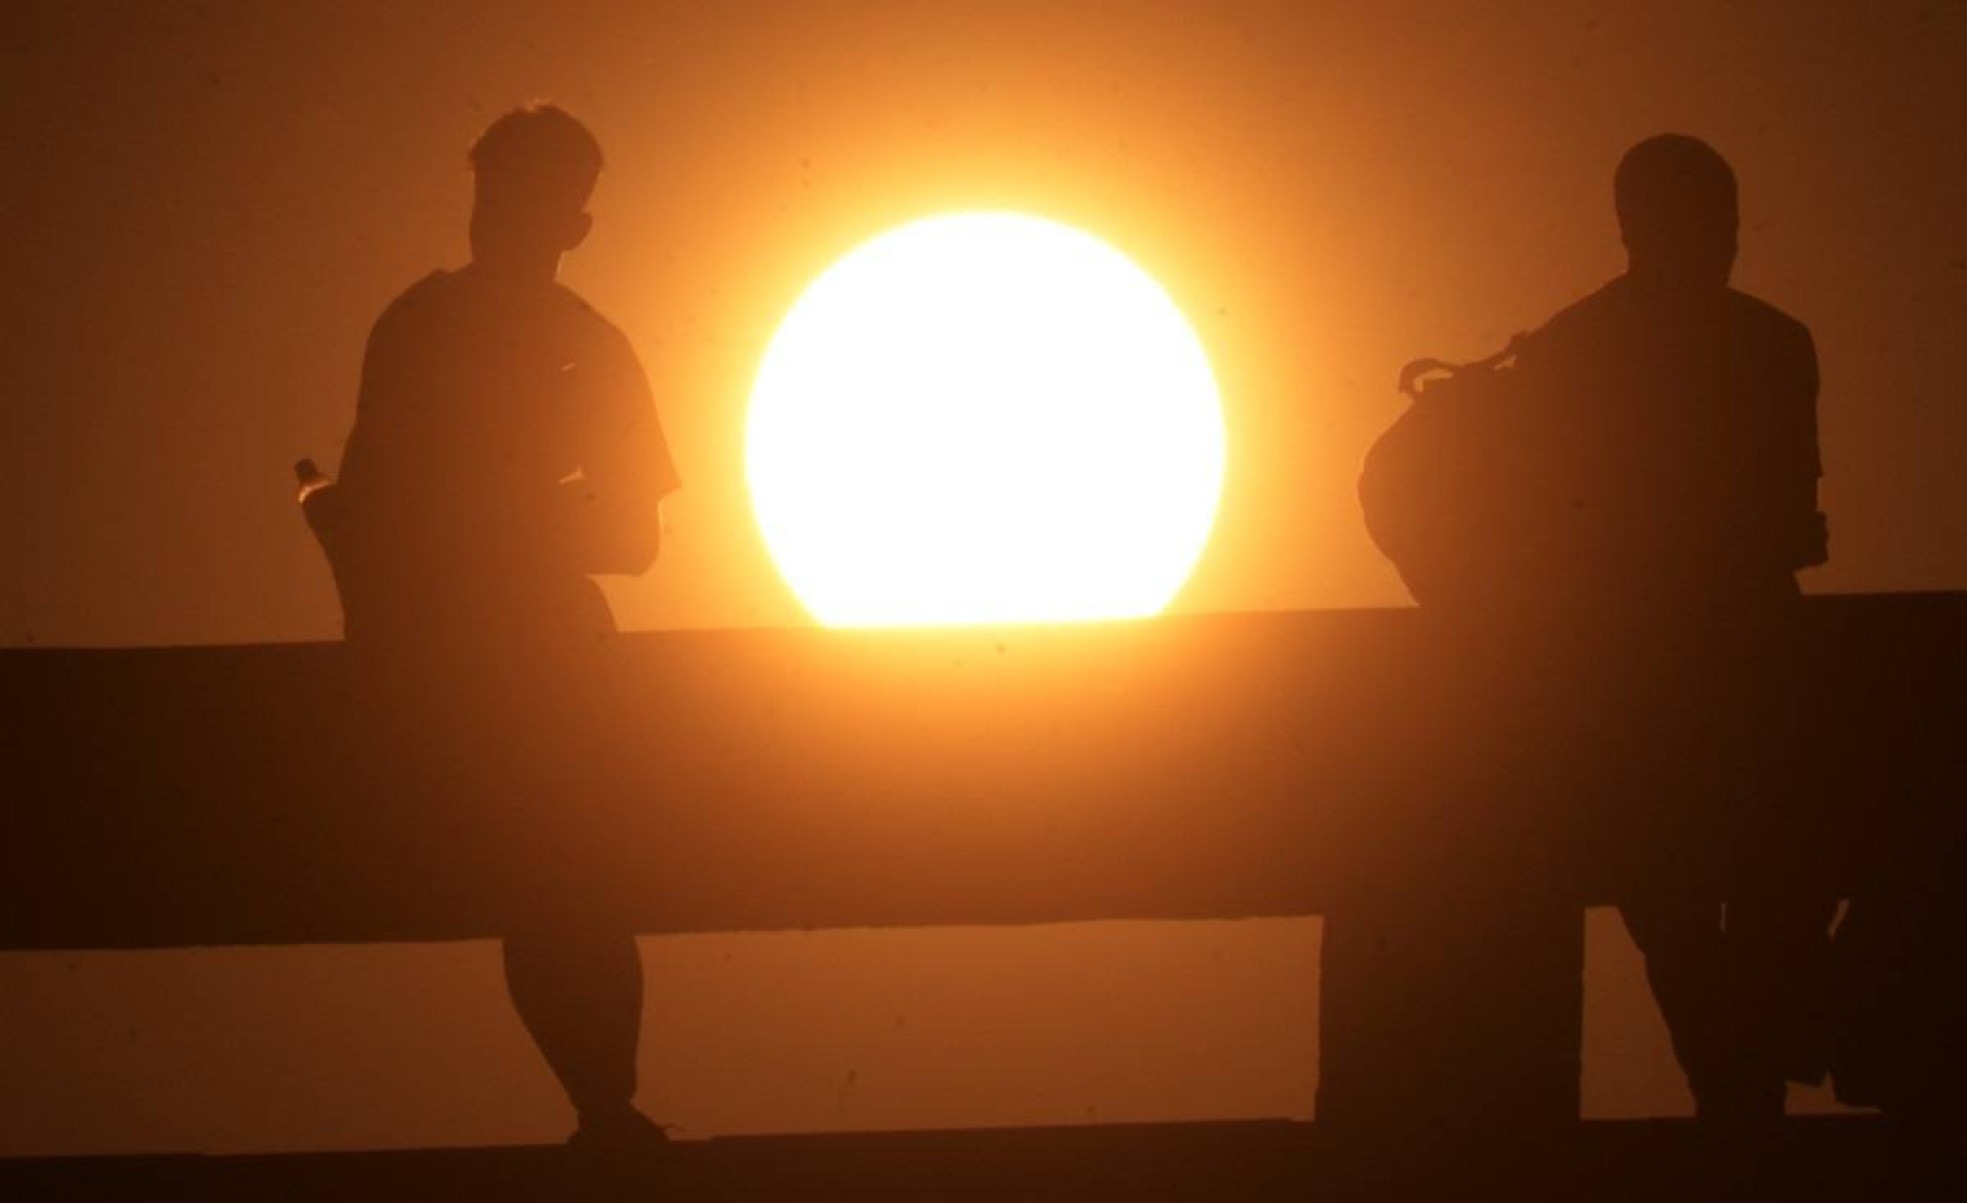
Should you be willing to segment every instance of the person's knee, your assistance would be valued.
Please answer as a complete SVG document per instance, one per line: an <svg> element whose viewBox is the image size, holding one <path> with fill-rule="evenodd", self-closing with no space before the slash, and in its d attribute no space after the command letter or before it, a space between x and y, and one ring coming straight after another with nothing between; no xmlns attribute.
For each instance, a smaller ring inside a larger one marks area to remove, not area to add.
<svg viewBox="0 0 1967 1203"><path fill-rule="evenodd" d="M1688 900L1667 899L1620 904L1618 910L1626 929L1642 953L1650 956L1661 950L1671 952L1719 940L1721 932L1719 905Z"/></svg>
<svg viewBox="0 0 1967 1203"><path fill-rule="evenodd" d="M509 964L516 960L531 964L563 964L569 966L623 963L631 959L640 960L634 936L623 933L549 929L507 935L503 940L504 955Z"/></svg>

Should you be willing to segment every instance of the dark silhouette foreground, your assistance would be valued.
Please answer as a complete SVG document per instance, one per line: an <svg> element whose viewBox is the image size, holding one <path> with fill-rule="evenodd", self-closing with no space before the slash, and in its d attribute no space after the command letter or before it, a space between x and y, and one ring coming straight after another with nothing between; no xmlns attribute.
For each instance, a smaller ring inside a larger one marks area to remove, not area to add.
<svg viewBox="0 0 1967 1203"><path fill-rule="evenodd" d="M569 660L589 656L615 626L591 573L642 573L660 550L659 501L679 484L640 364L624 336L555 279L561 255L582 243L592 222L585 208L601 166L600 150L586 129L558 108L534 106L494 121L470 152L476 180L467 266L426 276L387 308L368 339L358 411L336 483L329 484L303 462L303 503L332 560L349 640L385 675L421 692L433 738L479 723L483 739L525 744L547 723L581 724L582 715L557 713L544 693ZM633 1106L643 973L633 937L571 896L538 898L532 921L504 939L506 978L516 1009L579 1112L577 1142L609 1145L661 1137ZM545 812L583 805L558 784L553 766L535 760L531 805Z"/></svg>

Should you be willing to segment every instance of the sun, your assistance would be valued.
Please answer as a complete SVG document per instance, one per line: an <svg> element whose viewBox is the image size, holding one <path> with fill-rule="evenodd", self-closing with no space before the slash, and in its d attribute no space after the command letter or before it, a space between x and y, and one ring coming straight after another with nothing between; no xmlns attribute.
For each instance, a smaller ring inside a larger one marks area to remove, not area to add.
<svg viewBox="0 0 1967 1203"><path fill-rule="evenodd" d="M1088 233L1054 221L1009 212L972 212L925 218L881 234L834 263L801 294L769 344L751 395L746 442L748 487L766 546L798 598L828 626L995 624L1146 616L1160 611L1186 580L1210 534L1222 485L1225 442L1219 394L1204 347L1164 288L1123 254Z"/></svg>

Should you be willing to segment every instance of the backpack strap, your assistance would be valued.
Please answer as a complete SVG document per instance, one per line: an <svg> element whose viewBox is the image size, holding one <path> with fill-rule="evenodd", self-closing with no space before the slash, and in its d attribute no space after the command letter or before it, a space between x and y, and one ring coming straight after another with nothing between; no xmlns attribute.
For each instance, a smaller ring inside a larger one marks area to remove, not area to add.
<svg viewBox="0 0 1967 1203"><path fill-rule="evenodd" d="M1420 400L1426 377L1443 371L1451 376L1469 372L1493 370L1516 356L1530 334L1520 331L1510 339L1506 346L1496 353L1475 361L1456 363L1433 358L1422 358L1410 362L1401 369L1398 378L1398 391L1416 401Z"/></svg>

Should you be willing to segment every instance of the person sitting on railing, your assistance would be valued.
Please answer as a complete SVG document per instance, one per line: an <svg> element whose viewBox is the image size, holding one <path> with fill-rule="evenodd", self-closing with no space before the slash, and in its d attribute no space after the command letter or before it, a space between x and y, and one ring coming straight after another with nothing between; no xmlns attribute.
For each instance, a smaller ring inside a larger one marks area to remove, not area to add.
<svg viewBox="0 0 1967 1203"><path fill-rule="evenodd" d="M546 676L527 667L573 656L615 630L609 608L590 573L641 573L655 561L660 542L659 503L679 482L641 365L623 334L555 279L562 256L583 242L592 222L586 207L601 168L600 148L584 125L559 108L535 105L494 121L470 150L475 179L468 265L430 274L394 301L376 323L364 359L358 411L336 482L302 461L302 503L334 569L348 641L373 660L404 667L511 665L499 682L510 692L539 691ZM516 1009L576 1108L579 1125L572 1144L605 1149L659 1146L663 1133L633 1106L643 985L638 949L631 934L570 923L543 900L537 930L504 940L505 977Z"/></svg>

